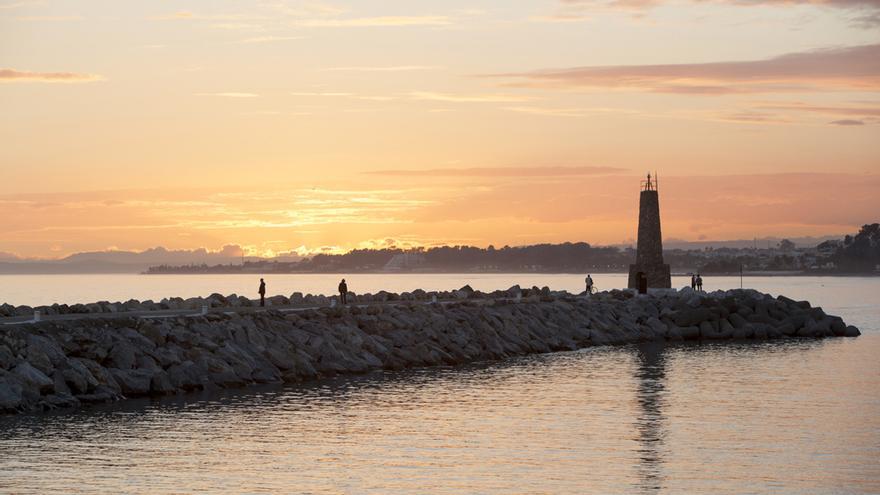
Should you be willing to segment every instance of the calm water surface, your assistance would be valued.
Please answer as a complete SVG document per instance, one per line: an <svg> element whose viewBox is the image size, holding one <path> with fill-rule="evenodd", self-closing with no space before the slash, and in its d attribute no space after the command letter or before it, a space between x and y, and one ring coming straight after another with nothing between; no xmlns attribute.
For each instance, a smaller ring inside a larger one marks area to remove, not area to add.
<svg viewBox="0 0 880 495"><path fill-rule="evenodd" d="M439 368L329 380L300 386L272 387L151 402L144 400L73 412L0 418L0 493L505 493L880 493L880 283L879 279L752 278L749 285L814 301L862 328L864 335L856 339L781 342L597 348L453 368ZM486 289L528 282L530 275L488 280ZM423 275L413 283L460 287L463 279L426 280ZM579 286L579 276L558 276L555 289ZM608 288L616 279L602 277L596 283ZM734 279L711 279L714 284L733 283Z"/></svg>
<svg viewBox="0 0 880 495"><path fill-rule="evenodd" d="M59 303L89 303L103 300L120 301L131 299L158 301L166 297L184 297L207 296L212 293L235 294L256 298L260 275L149 275L127 274L87 274L83 275L0 275L0 303L36 305ZM554 290L565 290L575 293L583 292L585 274L528 274L271 274L262 276L267 280L268 294L289 295L294 292L331 295L335 293L340 278L345 277L351 290L357 293L373 293L383 290L394 292L412 291L416 289L430 290L453 290L469 284L475 289L485 291L505 289L517 284L523 287L547 286ZM861 300L867 297L866 291L873 291L872 302L880 306L880 277L844 277L757 276L743 278L743 286L772 293L819 300L824 304L854 295ZM627 286L627 274L592 274L599 291ZM709 277L704 279L704 288L708 290L740 288L740 277ZM689 277L673 276L673 287L689 286Z"/></svg>

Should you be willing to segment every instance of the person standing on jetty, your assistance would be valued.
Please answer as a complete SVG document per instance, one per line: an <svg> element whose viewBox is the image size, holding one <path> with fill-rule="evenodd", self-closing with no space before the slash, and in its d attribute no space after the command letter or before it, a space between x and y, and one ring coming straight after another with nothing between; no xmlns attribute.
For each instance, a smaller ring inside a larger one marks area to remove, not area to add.
<svg viewBox="0 0 880 495"><path fill-rule="evenodd" d="M260 296L260 305L261 307L265 307L265 300L266 286L265 282L263 278L261 278L259 287L258 291Z"/></svg>
<svg viewBox="0 0 880 495"><path fill-rule="evenodd" d="M347 305L347 296L348 288L345 279L342 279L338 287L338 290L340 294L340 301L342 305Z"/></svg>
<svg viewBox="0 0 880 495"><path fill-rule="evenodd" d="M696 290L696 283L697 285L696 279L696 275L694 274L692 274L691 279L691 288L692 290Z"/></svg>
<svg viewBox="0 0 880 495"><path fill-rule="evenodd" d="M699 291L703 291L703 282L702 278L700 274L697 274L695 284L696 282L696 289Z"/></svg>
<svg viewBox="0 0 880 495"><path fill-rule="evenodd" d="M586 293L588 296L592 294L593 286L593 281L590 275L589 273L585 279L586 289Z"/></svg>

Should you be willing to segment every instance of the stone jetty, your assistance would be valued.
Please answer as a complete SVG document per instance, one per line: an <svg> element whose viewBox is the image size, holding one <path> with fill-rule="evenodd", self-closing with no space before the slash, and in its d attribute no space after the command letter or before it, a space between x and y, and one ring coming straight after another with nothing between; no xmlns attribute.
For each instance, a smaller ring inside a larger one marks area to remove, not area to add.
<svg viewBox="0 0 880 495"><path fill-rule="evenodd" d="M267 383L297 382L341 374L365 373L373 370L459 364L478 360L496 360L519 355L571 350L590 346L659 341L704 340L740 340L858 336L859 330L807 303L745 289L696 294L688 288L637 295L632 291L610 291L587 297L535 288L480 293L467 287L445 293L416 292L401 294L382 293L357 297L358 304L347 307L318 307L284 311L272 308L262 311L234 309L252 304L244 298L217 295L189 303L183 300L144 304L135 300L127 303L66 306L66 311L117 313L112 315L0 325L0 413L47 410L113 401L131 397L158 396ZM126 307L140 311L153 306L160 309L189 306L197 308L207 300L211 306L231 309L210 314L153 318L125 314ZM297 294L278 300L278 306L307 298ZM309 296L316 303L324 296Z"/></svg>

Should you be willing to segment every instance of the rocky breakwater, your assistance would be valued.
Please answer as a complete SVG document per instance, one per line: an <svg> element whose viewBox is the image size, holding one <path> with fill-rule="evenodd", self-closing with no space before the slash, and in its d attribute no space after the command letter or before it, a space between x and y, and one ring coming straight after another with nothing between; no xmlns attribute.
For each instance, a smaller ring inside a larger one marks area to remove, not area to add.
<svg viewBox="0 0 880 495"><path fill-rule="evenodd" d="M474 293L467 291L460 301L446 304L406 302L359 307L311 309L295 312L268 311L159 319L124 317L92 318L0 326L0 411L7 413L42 410L117 400L128 397L156 396L267 383L295 382L343 373L363 373L373 370L456 364L479 360L494 360L523 354L570 350L588 346L658 341L745 339L816 338L859 335L859 330L807 303L742 289L701 295L687 289L642 296L618 290L586 298L540 290L526 290L521 298L467 298Z"/></svg>

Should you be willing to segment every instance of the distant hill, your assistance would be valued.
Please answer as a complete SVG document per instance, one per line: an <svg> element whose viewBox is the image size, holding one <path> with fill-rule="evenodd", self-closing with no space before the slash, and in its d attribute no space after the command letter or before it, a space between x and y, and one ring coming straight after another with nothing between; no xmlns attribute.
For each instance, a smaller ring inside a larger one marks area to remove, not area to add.
<svg viewBox="0 0 880 495"><path fill-rule="evenodd" d="M796 247L813 247L827 240L837 240L845 238L845 234L838 235L830 235L815 237L793 237L789 238L773 237L767 237L752 239L701 241L689 241L672 238L663 240L663 245L664 249L677 249L692 250L708 248L718 249L719 248L733 248L740 249L756 247L760 249L776 247L782 240L786 239L794 243Z"/></svg>
<svg viewBox="0 0 880 495"><path fill-rule="evenodd" d="M150 266L163 265L197 265L206 263L216 265L240 264L244 261L261 260L257 257L243 257L240 246L230 245L216 252L209 251L203 248L192 250L169 250L163 247L150 248L144 251L101 251L77 253L57 260L46 260L24 259L5 253L0 253L0 274L56 274L79 273L138 273L146 271ZM284 256L283 261L296 261L302 258L297 256Z"/></svg>

